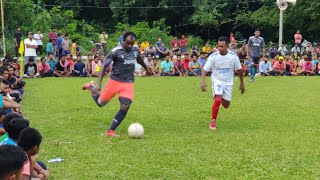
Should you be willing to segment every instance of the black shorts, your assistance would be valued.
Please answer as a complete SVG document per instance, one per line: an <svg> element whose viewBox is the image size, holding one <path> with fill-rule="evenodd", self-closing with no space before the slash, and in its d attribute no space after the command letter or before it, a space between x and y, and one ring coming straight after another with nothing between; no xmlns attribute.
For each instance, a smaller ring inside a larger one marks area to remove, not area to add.
<svg viewBox="0 0 320 180"><path fill-rule="evenodd" d="M260 57L255 57L251 56L251 58L255 65L259 64Z"/></svg>

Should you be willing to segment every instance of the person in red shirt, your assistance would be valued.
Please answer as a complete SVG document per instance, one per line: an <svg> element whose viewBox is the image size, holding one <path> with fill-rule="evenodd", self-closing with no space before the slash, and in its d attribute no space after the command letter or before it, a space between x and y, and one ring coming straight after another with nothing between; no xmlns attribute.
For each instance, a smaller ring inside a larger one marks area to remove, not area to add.
<svg viewBox="0 0 320 180"><path fill-rule="evenodd" d="M185 67L182 61L181 60L181 55L177 55L177 58L174 63L175 73L176 76L185 76Z"/></svg>
<svg viewBox="0 0 320 180"><path fill-rule="evenodd" d="M188 72L190 71L189 66L190 61L191 63L189 55L187 52L184 56L186 57L184 58L186 59L182 60L183 67L185 71L185 76L188 76Z"/></svg>
<svg viewBox="0 0 320 180"><path fill-rule="evenodd" d="M230 34L230 43L232 43L236 41L234 37L234 35L232 31Z"/></svg>
<svg viewBox="0 0 320 180"><path fill-rule="evenodd" d="M187 41L184 35L181 36L180 44L181 48L181 52L182 54L186 54L187 52Z"/></svg>
<svg viewBox="0 0 320 180"><path fill-rule="evenodd" d="M54 32L54 28L51 28L51 32L49 34L49 41L50 39L52 43L54 50L53 48L54 57L56 57L56 41L58 37L56 33Z"/></svg>
<svg viewBox="0 0 320 180"><path fill-rule="evenodd" d="M71 55L70 53L66 55L66 59L68 62L71 69L72 70L74 66L74 61L73 60L72 53Z"/></svg>
<svg viewBox="0 0 320 180"><path fill-rule="evenodd" d="M270 75L285 75L286 69L286 64L282 61L284 61L284 58L281 56L280 56L278 61L275 62L273 66L273 71L270 72Z"/></svg>
<svg viewBox="0 0 320 180"><path fill-rule="evenodd" d="M40 61L41 61L38 65L38 73L39 73L41 77L51 77L53 73L53 71L51 71L50 65L46 62L46 58L44 57L42 57Z"/></svg>
<svg viewBox="0 0 320 180"><path fill-rule="evenodd" d="M312 60L312 56L310 56L312 55L308 56L307 60L303 63L302 70L299 74L298 72L298 75L311 75L311 76L315 75L314 68Z"/></svg>
<svg viewBox="0 0 320 180"><path fill-rule="evenodd" d="M180 49L179 45L180 47L180 43L178 39L176 38L178 37L174 37L174 38L171 43L172 49L172 51L174 54L178 54L177 53Z"/></svg>

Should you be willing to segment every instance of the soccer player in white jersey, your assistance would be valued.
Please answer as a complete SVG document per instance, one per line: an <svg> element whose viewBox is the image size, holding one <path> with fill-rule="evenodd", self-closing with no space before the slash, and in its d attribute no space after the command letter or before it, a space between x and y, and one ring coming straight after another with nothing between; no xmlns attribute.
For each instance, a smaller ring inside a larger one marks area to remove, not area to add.
<svg viewBox="0 0 320 180"><path fill-rule="evenodd" d="M209 127L212 130L216 130L216 122L219 109L221 103L224 108L228 108L230 106L230 102L232 97L232 91L234 80L234 70L237 70L239 75L240 81L240 90L243 95L245 89L243 81L243 74L241 65L238 56L233 52L228 49L229 43L229 39L226 37L220 37L218 40L218 48L219 52L216 52L210 55L209 58L202 71L201 86L201 91L206 91L206 83L205 81L207 72L211 71L212 73L211 77L212 81L212 85L213 93L214 103L212 107L212 120Z"/></svg>

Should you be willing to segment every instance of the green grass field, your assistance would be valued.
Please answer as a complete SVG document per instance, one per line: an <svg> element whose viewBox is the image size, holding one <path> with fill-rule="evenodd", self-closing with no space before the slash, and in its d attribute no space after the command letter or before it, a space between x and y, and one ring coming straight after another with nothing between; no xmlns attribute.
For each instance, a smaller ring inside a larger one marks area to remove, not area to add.
<svg viewBox="0 0 320 180"><path fill-rule="evenodd" d="M208 129L211 115L212 93L208 79L208 91L204 93L200 91L200 78L153 78L137 78L135 85L135 99L127 117L116 131L123 136L119 138L107 138L102 135L109 126L119 107L117 98L103 108L98 108L92 100L89 92L81 90L82 84L92 79L82 79L39 79L27 80L26 91L23 102L25 116L31 121L31 126L38 128L43 136L43 141L38 159L46 162L50 159L60 157L65 160L61 163L47 163L50 170L52 179L86 179L90 180L95 179L316 179L320 178L320 140L319 97L320 81L319 77L258 77L256 84L249 84L246 78L246 92L242 96L238 90L239 82L236 78L231 106L228 110L221 108L217 125L218 130L213 132ZM140 140L131 139L127 137L127 129L130 124L136 122L141 123L145 129L145 138Z"/></svg>

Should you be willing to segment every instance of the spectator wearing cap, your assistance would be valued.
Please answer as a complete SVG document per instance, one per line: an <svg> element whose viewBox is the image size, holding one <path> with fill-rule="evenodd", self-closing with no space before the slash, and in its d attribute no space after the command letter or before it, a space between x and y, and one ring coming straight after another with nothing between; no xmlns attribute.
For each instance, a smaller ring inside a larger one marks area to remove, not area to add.
<svg viewBox="0 0 320 180"><path fill-rule="evenodd" d="M272 71L271 63L269 61L269 56L267 55L265 55L263 59L264 60L260 62L259 67L259 68L261 75L266 76L270 76L270 72Z"/></svg>
<svg viewBox="0 0 320 180"><path fill-rule="evenodd" d="M42 57L41 60L40 64L39 62L37 69L38 67L38 72L41 77L51 77L53 73L53 72L50 67L50 65L45 61L47 61L45 57Z"/></svg>
<svg viewBox="0 0 320 180"><path fill-rule="evenodd" d="M28 64L29 59L31 58L35 60L37 56L36 49L38 48L38 44L36 40L33 39L33 33L31 32L28 33L28 38L24 40L25 49L24 64Z"/></svg>
<svg viewBox="0 0 320 180"><path fill-rule="evenodd" d="M39 75L37 68L37 64L36 66L35 61L33 58L29 58L29 60L28 65L27 63L24 67L24 78L37 78Z"/></svg>
<svg viewBox="0 0 320 180"><path fill-rule="evenodd" d="M284 61L284 59L281 55L278 60L278 61L275 62L273 67L273 71L270 72L270 75L285 75L286 65L283 61Z"/></svg>

